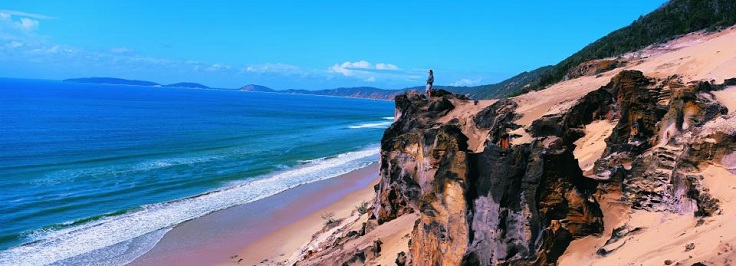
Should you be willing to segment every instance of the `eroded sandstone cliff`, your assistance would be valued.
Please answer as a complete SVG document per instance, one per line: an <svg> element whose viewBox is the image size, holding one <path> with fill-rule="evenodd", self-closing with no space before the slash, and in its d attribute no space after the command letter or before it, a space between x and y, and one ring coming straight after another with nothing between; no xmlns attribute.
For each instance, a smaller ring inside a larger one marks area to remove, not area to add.
<svg viewBox="0 0 736 266"><path fill-rule="evenodd" d="M461 97L441 92L441 97L426 98L416 94L401 95L396 98L397 120L386 132L382 140L381 163L381 181L378 186L374 213L379 224L391 220L405 213L418 212L420 217L412 233L409 258L415 265L438 265L539 264L553 263L572 239L602 232L602 213L593 195L597 185L595 181L584 177L572 152L572 142L548 133L534 132L538 138L527 144L511 146L509 139L513 137L509 132L520 127L512 122L520 116L514 112L517 104L509 100L498 101L476 114L473 125L466 125L489 131L484 148L481 152L468 151L468 139L455 124L436 124L432 118L440 116L456 105L468 105L474 103Z"/></svg>
<svg viewBox="0 0 736 266"><path fill-rule="evenodd" d="M522 114L515 113L518 104L511 100L499 100L475 115L473 128L488 131L483 151L469 151L463 131L452 123L440 124L434 120L457 106L473 104L464 98L445 93L429 99L412 93L396 97L397 122L386 131L382 141L380 183L377 187L374 214L380 224L407 213L419 212L419 218L412 232L408 260L416 265L542 265L554 263L572 240L591 235L599 235L603 230L603 214L597 201L605 194L638 209L704 216L713 215L718 209L718 202L699 184L698 163L722 159L734 146L734 136L718 130L704 135L699 131L705 123L727 113L727 109L716 101L710 92L715 86L706 82L683 83L675 76L662 80L647 77L638 71L621 71L606 85L583 96L566 111L535 120L527 130L534 138L527 143L511 145L511 138L520 137L510 133L521 126L514 123ZM585 135L584 126L599 120L614 122L616 126L606 140L606 150L590 171L582 172L573 153L575 141Z"/></svg>

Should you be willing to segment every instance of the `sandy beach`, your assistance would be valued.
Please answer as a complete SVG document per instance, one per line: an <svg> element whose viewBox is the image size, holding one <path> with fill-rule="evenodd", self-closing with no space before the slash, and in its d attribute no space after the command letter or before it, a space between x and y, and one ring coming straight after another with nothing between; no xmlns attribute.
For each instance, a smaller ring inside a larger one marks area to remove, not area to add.
<svg viewBox="0 0 736 266"><path fill-rule="evenodd" d="M367 167L333 178L300 186L261 200L209 214L181 224L169 231L153 249L135 260L129 265L252 265L262 262L272 264L276 262L266 260L293 261L298 255L299 248L310 240L313 234L324 226L323 213L334 212L336 220L349 216L362 201L370 201L374 195L373 185L378 182L377 165L373 164Z"/></svg>

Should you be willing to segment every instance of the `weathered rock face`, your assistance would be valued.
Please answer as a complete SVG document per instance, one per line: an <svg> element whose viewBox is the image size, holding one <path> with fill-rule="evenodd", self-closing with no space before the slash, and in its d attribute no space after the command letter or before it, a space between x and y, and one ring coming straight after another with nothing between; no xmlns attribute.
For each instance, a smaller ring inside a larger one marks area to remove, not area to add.
<svg viewBox="0 0 736 266"><path fill-rule="evenodd" d="M494 144L489 144L483 153L476 155L472 164L477 171L477 176L473 177L469 198L472 202L470 227L472 231L469 248L464 263L471 265L524 264L543 264L555 262L573 238L600 233L603 228L601 210L591 195L598 183L584 177L571 150L559 137L548 137L531 143L504 149Z"/></svg>
<svg viewBox="0 0 736 266"><path fill-rule="evenodd" d="M733 78L725 79L723 83L724 86L736 86L736 77Z"/></svg>
<svg viewBox="0 0 736 266"><path fill-rule="evenodd" d="M467 190L467 165L468 139L455 125L437 125L431 120L450 110L452 105L448 99L455 96L438 92L433 95L445 95L427 100L422 97L415 97L411 94L397 97L397 112L402 115L385 133L382 142L380 174L382 178L378 186L377 198L373 205L377 207L374 213L379 224L393 219L405 213L417 210L421 213L420 220L412 235L413 240L410 249L413 258L420 258L448 265L457 264L464 254L468 236L465 215L467 208L464 196Z"/></svg>
<svg viewBox="0 0 736 266"><path fill-rule="evenodd" d="M574 68L570 69L564 78L565 80L572 79L583 76L590 76L595 75L609 71L618 67L624 63L620 61L611 59L599 59L595 60L592 60L582 63Z"/></svg>
<svg viewBox="0 0 736 266"><path fill-rule="evenodd" d="M429 186L438 165L446 156L460 154L462 157L467 150L467 139L456 126L448 125L442 126L433 121L454 108L448 98L454 96L434 97L428 100L422 95L410 92L396 97L396 105L397 121L385 131L381 144L380 171L382 179L377 188L377 196L374 202L376 208L375 215L379 224L394 219L402 214L419 210L419 199L429 190Z"/></svg>
<svg viewBox="0 0 736 266"><path fill-rule="evenodd" d="M417 208L420 212L420 219L413 232L410 251L417 264L426 264L456 265L461 259L465 252L468 235L466 212L468 208L465 198L468 183L467 174L467 139L458 128L452 127L439 129L439 134L435 135L433 129L424 134L431 137L425 140L425 168L419 170L415 178L419 178L421 193L417 203Z"/></svg>
<svg viewBox="0 0 736 266"><path fill-rule="evenodd" d="M656 129L656 125L666 111L657 108L657 99L654 92L650 91L648 88L653 82L639 71L623 71L611 79L611 82L603 87L610 92L613 96L617 105L617 109L616 116L619 120L610 137L606 140L609 152L638 150L642 151L652 146L647 139L652 136Z"/></svg>
<svg viewBox="0 0 736 266"><path fill-rule="evenodd" d="M589 93L577 101L575 105L567 112L559 114L545 116L532 122L530 129L532 136L536 137L551 136L557 136L562 138L567 145L571 144L584 135L584 126L596 120L606 119L611 120L618 115L616 111L617 107L612 94L604 87Z"/></svg>
<svg viewBox="0 0 736 266"><path fill-rule="evenodd" d="M485 143L493 143L505 148L510 147L510 136L506 133L510 129L516 129L521 127L512 122L521 117L514 112L518 106L517 102L507 99L501 99L479 112L473 120L475 123L477 128L489 129L489 134Z"/></svg>
<svg viewBox="0 0 736 266"><path fill-rule="evenodd" d="M697 161L720 161L736 168L736 132L726 132L709 122L728 113L708 91L724 87L702 82L683 84L677 75L660 81L649 78L638 71L622 71L606 85L580 98L568 111L534 120L527 131L534 139L529 143L512 146L510 132L521 127L513 122L521 116L515 112L518 106L513 100L500 100L481 111L461 129L457 123L442 124L435 121L468 100L445 92L436 92L430 100L419 94L409 93L396 97L396 121L384 134L381 145L380 171L381 181L376 187L373 215L377 223L381 224L411 212L420 213L412 232L409 251L402 263L418 265L539 265L554 264L573 239L601 233L603 229L603 215L596 199L602 194L613 195L636 209L712 216L718 209L718 201L710 197L700 184ZM585 134L585 126L597 120L608 120L616 124L606 142L606 150L593 169L584 174L573 154L574 142ZM482 150L476 153L468 149L467 127L489 131Z"/></svg>
<svg viewBox="0 0 736 266"><path fill-rule="evenodd" d="M600 209L591 195L598 183L584 177L572 153L572 148L558 137L550 136L528 144L510 147L507 131L520 127L512 122L520 117L513 112L517 106L513 101L501 100L481 111L474 121L477 128L491 129L483 152L475 154L468 151L467 138L457 126L436 124L433 119L446 113L447 108L432 108L432 106L451 106L443 103L454 96L433 97L429 100L411 93L396 98L398 120L384 133L380 162L381 181L377 187L374 215L378 223L384 223L409 212L420 212L420 218L412 233L409 261L417 265L438 265L539 264L552 263L560 256L572 239L601 232L602 222Z"/></svg>
<svg viewBox="0 0 736 266"><path fill-rule="evenodd" d="M717 209L717 203L705 193L701 193L700 177L697 173L697 166L691 162L705 161L700 159L692 160L688 159L690 148L689 144L693 142L692 134L684 134L693 128L702 126L706 122L728 111L715 100L710 91L713 87L709 83L701 82L683 84L677 75L657 83L637 71L623 71L604 87L616 97L614 110L620 110L618 123L610 137L606 140L607 148L602 158L596 162L597 171L603 182L599 189L609 191L617 187L622 193L622 200L630 204L632 208L654 211L667 211L684 214L709 215Z"/></svg>
<svg viewBox="0 0 736 266"><path fill-rule="evenodd" d="M382 145L387 143L386 139L391 138L416 129L425 129L440 124L435 121L439 117L446 115L450 111L456 107L448 100L456 97L450 93L451 96L435 97L428 99L425 96L414 91L410 91L402 95L396 96L395 101L396 105L395 110L395 121L384 133L382 141ZM448 92L441 90L435 90L434 94L448 94ZM385 150L391 147L381 147Z"/></svg>
<svg viewBox="0 0 736 266"><path fill-rule="evenodd" d="M687 146L690 146L685 155L687 159L693 162L700 162L713 161L719 164L727 166L730 168L736 165L736 139L736 135L726 132L717 130L712 132L707 132L699 136ZM731 122L736 122L736 119L731 119Z"/></svg>

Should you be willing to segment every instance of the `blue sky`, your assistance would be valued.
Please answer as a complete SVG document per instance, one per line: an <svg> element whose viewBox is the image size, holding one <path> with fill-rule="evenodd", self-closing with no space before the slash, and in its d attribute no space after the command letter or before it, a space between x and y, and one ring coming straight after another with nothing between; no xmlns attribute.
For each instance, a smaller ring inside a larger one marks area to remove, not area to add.
<svg viewBox="0 0 736 266"><path fill-rule="evenodd" d="M427 69L435 69L435 85L476 85L494 83L522 72L558 62L595 40L662 5L665 0L590 1L338 1L166 1L144 0L109 1L5 0L0 5L0 77L51 79L97 76L108 76L168 83L187 81L225 88L236 88L252 83L279 89L323 89L339 87L368 86L391 89L423 85Z"/></svg>

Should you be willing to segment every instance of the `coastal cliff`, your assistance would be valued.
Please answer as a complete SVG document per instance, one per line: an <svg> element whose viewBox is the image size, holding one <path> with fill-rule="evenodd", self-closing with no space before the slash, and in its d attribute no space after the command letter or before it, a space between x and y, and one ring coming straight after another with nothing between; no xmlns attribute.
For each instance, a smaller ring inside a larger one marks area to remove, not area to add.
<svg viewBox="0 0 736 266"><path fill-rule="evenodd" d="M604 230L604 221L599 199L614 197L634 209L697 216L710 216L719 210L718 203L699 182L695 163L719 162L736 148L736 138L722 127L704 127L708 122L727 113L727 109L712 98L713 85L706 82L682 84L672 80L657 84L639 71L622 71L606 85L583 96L567 112L542 117L532 122L529 134L534 138L526 143L512 144L512 139L520 137L509 133L520 127L513 122L523 115L514 112L518 106L513 100L499 100L466 119L455 117L447 123L438 122L438 118L446 116L456 108L478 105L472 100L443 91L435 91L436 97L427 98L421 94L410 92L396 97L396 121L385 133L381 143L380 178L370 217L357 236L405 215L419 215L411 231L407 252L397 255L405 265L544 265L556 263L572 241L591 235L601 237ZM574 155L575 141L584 136L585 126L598 120L616 121L616 126L606 141L606 150L591 170L584 173ZM463 131L488 131L481 150L471 150ZM607 244L598 251L601 256L613 251ZM359 262L354 255L343 261ZM693 128L708 129L693 135Z"/></svg>
<svg viewBox="0 0 736 266"><path fill-rule="evenodd" d="M508 132L519 127L513 123L515 103L507 100L498 101L475 115L474 124L465 124L466 130L484 129L490 132L481 151L468 150L467 138L457 123L437 124L430 118L442 115L456 105L474 104L458 96L442 95L428 100L415 94L402 95L396 98L398 119L383 136L380 169L381 180L379 184L374 213L379 224L415 210L421 216L414 228L409 254L411 261L419 265L479 265L509 263L534 263L543 264L556 261L573 238L602 232L602 214L593 195L597 183L584 177L572 153L572 147L561 138L554 136L541 137L530 143L510 146Z"/></svg>
<svg viewBox="0 0 736 266"><path fill-rule="evenodd" d="M732 244L736 239L730 223L735 218L736 158L736 88L733 84L734 65L729 63L736 55L732 48L709 61L682 61L681 58L697 58L717 47L727 47L736 36L736 30L712 35L692 34L670 43L618 58L615 63L600 67L600 62L588 62L573 70L568 79L546 89L507 99L478 101L442 90L433 90L431 98L411 90L395 97L395 121L383 134L379 161L379 182L375 187L376 194L367 213L358 214L326 227L301 252L299 265L604 265L633 263L656 264L725 264L736 258Z"/></svg>

